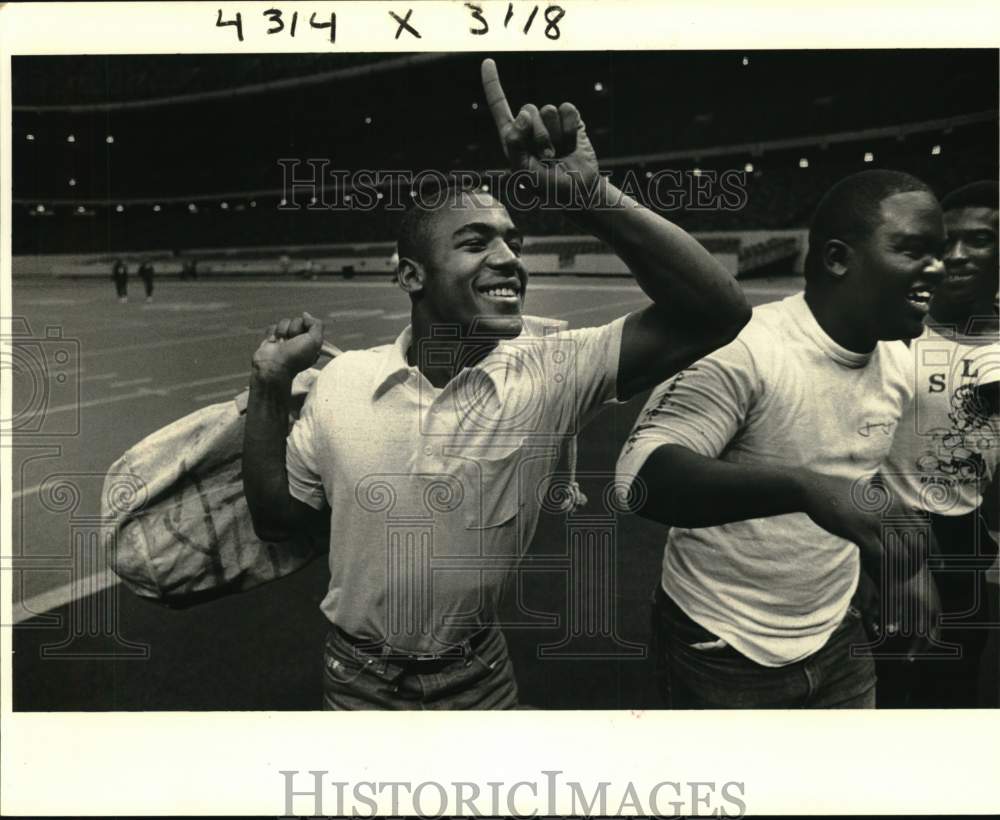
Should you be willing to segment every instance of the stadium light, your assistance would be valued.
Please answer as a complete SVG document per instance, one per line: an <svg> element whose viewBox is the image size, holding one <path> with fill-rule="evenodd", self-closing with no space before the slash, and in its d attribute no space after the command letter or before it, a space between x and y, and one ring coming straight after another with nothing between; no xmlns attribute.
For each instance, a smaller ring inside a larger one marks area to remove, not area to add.
<svg viewBox="0 0 1000 820"><path fill-rule="evenodd" d="M747 162L744 166L744 171L747 173L753 173L754 171L754 167L753 163L749 162Z"/></svg>
<svg viewBox="0 0 1000 820"><path fill-rule="evenodd" d="M124 207L122 204L118 204L115 209L117 213L121 213L124 211Z"/></svg>
<svg viewBox="0 0 1000 820"><path fill-rule="evenodd" d="M255 208L257 204L255 200L251 200L249 203L249 205L251 208Z"/></svg>
<svg viewBox="0 0 1000 820"><path fill-rule="evenodd" d="M352 197L349 193L344 196L344 202L350 202L352 201ZM313 198L313 201L315 201L315 198Z"/></svg>
<svg viewBox="0 0 1000 820"><path fill-rule="evenodd" d="M153 206L153 211L158 213L161 211L161 207L158 203Z"/></svg>
<svg viewBox="0 0 1000 820"><path fill-rule="evenodd" d="M76 183L76 182L75 178L70 178L68 181L68 185L71 187L75 187Z"/></svg>
<svg viewBox="0 0 1000 820"><path fill-rule="evenodd" d="M696 177L700 177L702 172L700 168L696 166L693 170L693 175Z"/></svg>
<svg viewBox="0 0 1000 820"><path fill-rule="evenodd" d="M372 118L369 114L369 116L366 116L364 121L366 125L370 125L372 122Z"/></svg>
<svg viewBox="0 0 1000 820"><path fill-rule="evenodd" d="M42 204L38 204L36 207L36 212L40 213L44 213L45 211L45 206Z"/></svg>
<svg viewBox="0 0 1000 820"><path fill-rule="evenodd" d="M229 207L228 202L224 201L223 200L220 204L220 208L223 210L228 210Z"/></svg>
<svg viewBox="0 0 1000 820"><path fill-rule="evenodd" d="M645 173L645 177L650 180L653 176L653 172L648 170Z"/></svg>
<svg viewBox="0 0 1000 820"><path fill-rule="evenodd" d="M482 192L486 192L488 193L490 189L488 184L483 184L480 189Z"/></svg>
<svg viewBox="0 0 1000 820"><path fill-rule="evenodd" d="M599 81L598 81L594 83L594 91L599 93L603 91L604 89L603 83Z"/></svg>
<svg viewBox="0 0 1000 820"><path fill-rule="evenodd" d="M807 158L803 157L800 158L798 163L799 167L804 169L809 167L809 162Z"/></svg>
<svg viewBox="0 0 1000 820"><path fill-rule="evenodd" d="M196 204L194 203L189 203L188 206L188 211L191 213L197 213L198 209Z"/></svg>
<svg viewBox="0 0 1000 820"><path fill-rule="evenodd" d="M865 152L863 159L865 163L870 163L874 161L874 156L872 152Z"/></svg>
<svg viewBox="0 0 1000 820"><path fill-rule="evenodd" d="M472 102L471 107L473 111L478 110L478 106L479 108L478 102Z"/></svg>
<svg viewBox="0 0 1000 820"><path fill-rule="evenodd" d="M749 65L749 61L748 57L744 56L741 62L744 67Z"/></svg>
<svg viewBox="0 0 1000 820"><path fill-rule="evenodd" d="M287 199L283 197L280 201L279 204L280 207L283 207L287 205Z"/></svg>
<svg viewBox="0 0 1000 820"><path fill-rule="evenodd" d="M318 202L316 196L311 196L309 202L310 205L314 205ZM345 199L346 201L350 201L346 198Z"/></svg>
<svg viewBox="0 0 1000 820"><path fill-rule="evenodd" d="M75 143L75 135L73 134L69 134L65 140L69 143Z"/></svg>
<svg viewBox="0 0 1000 820"><path fill-rule="evenodd" d="M81 214L85 213L85 207L81 205L76 208L76 213Z"/></svg>
<svg viewBox="0 0 1000 820"><path fill-rule="evenodd" d="M106 136L106 140L105 140L107 144L113 144L115 140L114 139L113 135L108 135Z"/></svg>
<svg viewBox="0 0 1000 820"><path fill-rule="evenodd" d="M34 141L35 137L32 133L28 133L27 135L26 133L26 140L29 141Z"/></svg>
<svg viewBox="0 0 1000 820"><path fill-rule="evenodd" d="M935 144L931 150L931 155L937 156L941 154L941 147L939 144Z"/></svg>

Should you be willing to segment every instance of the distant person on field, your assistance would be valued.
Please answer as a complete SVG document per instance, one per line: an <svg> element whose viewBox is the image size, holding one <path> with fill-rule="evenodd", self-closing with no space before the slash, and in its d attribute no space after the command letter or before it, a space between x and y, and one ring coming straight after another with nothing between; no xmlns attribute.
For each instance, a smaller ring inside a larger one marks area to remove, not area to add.
<svg viewBox="0 0 1000 820"><path fill-rule="evenodd" d="M128 301L127 292L127 264L120 258L116 258L113 264L112 276L115 286L119 303L125 303Z"/></svg>
<svg viewBox="0 0 1000 820"><path fill-rule="evenodd" d="M149 303L153 301L154 268L150 259L145 259L139 266L138 272L143 281L146 297L145 301Z"/></svg>
<svg viewBox="0 0 1000 820"><path fill-rule="evenodd" d="M392 255L389 259L389 265L391 269L391 281L395 283L398 279L399 256L398 251L394 251Z"/></svg>

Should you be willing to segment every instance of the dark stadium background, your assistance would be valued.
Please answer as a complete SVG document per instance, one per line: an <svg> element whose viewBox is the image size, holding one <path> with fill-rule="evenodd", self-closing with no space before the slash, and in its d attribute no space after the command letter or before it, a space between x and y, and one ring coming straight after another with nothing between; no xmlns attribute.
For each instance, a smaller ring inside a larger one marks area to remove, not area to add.
<svg viewBox="0 0 1000 820"><path fill-rule="evenodd" d="M479 85L479 54L442 54L34 56L12 58L14 314L33 339L53 328L75 343L78 409L49 417L78 424L16 433L13 573L16 601L50 601L50 609L15 612L14 706L19 710L106 709L310 709L318 705L322 619L316 607L326 585L323 562L269 587L181 611L165 610L121 590L76 589L67 601L45 596L67 581L74 522L71 515L39 503L38 483L53 471L77 477L84 509L94 503L102 470L128 446L177 417L238 390L257 336L278 314L333 307L327 337L349 348L385 342L405 323L406 303L383 274L399 214L385 211L280 210L282 175L278 158L329 158L331 169L455 170L501 169L504 160ZM746 174L747 204L739 210L673 210L665 216L705 238L710 251L733 249L711 232L749 232L738 242L741 277L754 305L796 291L800 239L788 244L789 231L805 228L821 193L838 178L869 166L915 172L941 194L970 180L997 177L998 60L996 51L504 53L496 57L511 104L573 101L580 108L599 158L615 180L670 169L687 173L734 170ZM536 612L532 627L511 627L508 636L525 703L545 708L656 708L648 657L537 658L538 646L557 644L565 636L572 606L598 606L583 593L570 604L565 572L526 574L520 608ZM569 318L574 325L605 321L641 303L642 296L622 277L580 275L585 258L599 249L570 238L579 231L558 212L515 213L521 226L571 260L559 275L540 279L528 312ZM648 641L646 603L656 577L664 530L644 521L619 520L612 621L630 653ZM609 470L642 400L608 411L580 437L584 489ZM116 255L154 258L159 272L155 304L143 306L133 264L129 307L114 303L109 262ZM125 640L150 647L149 658L134 660L115 641L73 636L85 608L96 601L117 607L117 624ZM560 552L566 520L546 515L530 552L538 557ZM184 259L199 260L198 282L177 280ZM15 408L29 406L30 385L15 379ZM372 277L335 260L372 258ZM300 277L308 259L334 259ZM243 263L256 265L253 277L232 272Z"/></svg>

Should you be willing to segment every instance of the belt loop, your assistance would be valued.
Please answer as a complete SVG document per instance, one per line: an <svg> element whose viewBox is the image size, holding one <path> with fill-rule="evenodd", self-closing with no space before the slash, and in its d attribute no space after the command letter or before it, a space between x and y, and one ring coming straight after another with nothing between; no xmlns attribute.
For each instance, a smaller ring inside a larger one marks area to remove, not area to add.
<svg viewBox="0 0 1000 820"><path fill-rule="evenodd" d="M386 673L390 655L392 654L392 648L387 644L382 644L380 657L376 665L376 672L379 676L384 677Z"/></svg>

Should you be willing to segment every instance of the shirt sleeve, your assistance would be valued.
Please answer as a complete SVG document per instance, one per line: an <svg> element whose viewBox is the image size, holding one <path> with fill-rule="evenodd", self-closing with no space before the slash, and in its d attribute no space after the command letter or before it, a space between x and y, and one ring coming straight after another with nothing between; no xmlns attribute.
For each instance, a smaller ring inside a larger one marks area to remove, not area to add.
<svg viewBox="0 0 1000 820"><path fill-rule="evenodd" d="M286 441L286 468L289 492L292 497L318 510L323 509L327 502L317 456L317 448L314 391L307 394L300 417L294 424Z"/></svg>
<svg viewBox="0 0 1000 820"><path fill-rule="evenodd" d="M620 492L626 492L652 452L662 445L671 444L683 446L700 455L716 459L724 451L745 423L759 390L759 380L751 352L740 338L688 367L654 389L638 417L618 459L616 471Z"/></svg>
<svg viewBox="0 0 1000 820"><path fill-rule="evenodd" d="M542 358L545 382L556 405L567 422L563 427L574 430L583 425L606 403L617 401L617 378L623 328L627 317L623 316L606 325L560 332L547 337L542 347Z"/></svg>

